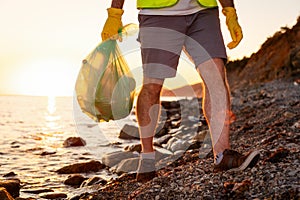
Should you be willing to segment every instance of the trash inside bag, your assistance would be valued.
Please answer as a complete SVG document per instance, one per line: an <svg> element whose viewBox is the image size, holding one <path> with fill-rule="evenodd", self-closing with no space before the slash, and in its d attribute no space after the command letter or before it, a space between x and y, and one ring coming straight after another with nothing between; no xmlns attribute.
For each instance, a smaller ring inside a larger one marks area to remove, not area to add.
<svg viewBox="0 0 300 200"><path fill-rule="evenodd" d="M75 86L75 89L77 100L82 111L95 121L103 121L116 120L124 118L130 114L133 104L135 89L135 81L126 61L121 54L118 44L115 40L107 40L98 45L82 62L82 66L78 75Z"/></svg>

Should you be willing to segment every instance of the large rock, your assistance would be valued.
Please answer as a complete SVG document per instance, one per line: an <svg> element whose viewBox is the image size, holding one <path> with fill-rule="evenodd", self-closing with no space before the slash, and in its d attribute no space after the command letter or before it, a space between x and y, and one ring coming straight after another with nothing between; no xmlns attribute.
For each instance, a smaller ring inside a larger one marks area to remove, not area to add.
<svg viewBox="0 0 300 200"><path fill-rule="evenodd" d="M138 157L134 158L131 158L123 160L119 163L117 168L116 171L117 174L128 173L132 173L136 172L138 167L139 159Z"/></svg>
<svg viewBox="0 0 300 200"><path fill-rule="evenodd" d="M132 152L120 151L116 151L118 152L114 152L106 154L102 157L102 163L107 166L110 167L112 167L116 165L121 162L121 161L129 158L133 158L138 156L138 154Z"/></svg>
<svg viewBox="0 0 300 200"><path fill-rule="evenodd" d="M122 160L117 166L116 169L116 173L120 174L123 173L135 173L137 170L139 161L139 157L136 157L127 159ZM162 148L156 148L156 151L155 158L157 164L160 160L166 159L164 158L168 157L172 156L172 152L166 150Z"/></svg>
<svg viewBox="0 0 300 200"><path fill-rule="evenodd" d="M12 179L14 180L8 180L0 181L0 187L4 187L9 194L10 192L10 195L14 198L18 197L20 192L20 180L16 179Z"/></svg>
<svg viewBox="0 0 300 200"><path fill-rule="evenodd" d="M121 139L139 139L139 132L138 127L126 124L125 124L121 131L120 132L119 136L117 136Z"/></svg>
<svg viewBox="0 0 300 200"><path fill-rule="evenodd" d="M3 200L14 200L14 198L8 193L4 187L0 187L0 199Z"/></svg>
<svg viewBox="0 0 300 200"><path fill-rule="evenodd" d="M74 147L81 146L85 146L86 144L85 140L81 139L83 138L77 137L70 137L66 139L63 144L64 147Z"/></svg>
<svg viewBox="0 0 300 200"><path fill-rule="evenodd" d="M101 163L98 161L89 161L91 162L83 163L79 163L63 167L62 168L57 170L56 172L60 174L66 174L81 173L96 172L100 171L100 170L105 168L105 165Z"/></svg>
<svg viewBox="0 0 300 200"><path fill-rule="evenodd" d="M71 185L69 186L79 187L86 179L86 178L79 174L76 174L69 176L64 182L65 185Z"/></svg>

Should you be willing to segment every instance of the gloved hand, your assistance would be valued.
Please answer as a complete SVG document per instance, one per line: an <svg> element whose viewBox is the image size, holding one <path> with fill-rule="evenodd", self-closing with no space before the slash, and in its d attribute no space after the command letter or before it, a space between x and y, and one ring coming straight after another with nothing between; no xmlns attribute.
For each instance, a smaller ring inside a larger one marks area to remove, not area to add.
<svg viewBox="0 0 300 200"><path fill-rule="evenodd" d="M233 49L234 48L239 44L243 37L242 30L238 22L235 8L231 7L224 7L222 11L222 12L226 17L226 23L232 39L233 41L228 44L227 46L229 49Z"/></svg>
<svg viewBox="0 0 300 200"><path fill-rule="evenodd" d="M108 13L108 17L103 28L101 35L103 41L107 40L108 39L119 39L121 42L121 38L118 33L118 32L122 27L123 26L122 23L121 18L124 11L122 9L114 8L109 8L107 9Z"/></svg>

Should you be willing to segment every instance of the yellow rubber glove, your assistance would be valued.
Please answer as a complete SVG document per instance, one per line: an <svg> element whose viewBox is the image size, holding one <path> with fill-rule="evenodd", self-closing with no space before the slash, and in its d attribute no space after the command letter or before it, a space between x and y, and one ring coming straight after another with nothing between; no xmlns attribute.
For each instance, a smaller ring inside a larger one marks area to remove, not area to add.
<svg viewBox="0 0 300 200"><path fill-rule="evenodd" d="M122 24L121 18L124 11L122 9L114 8L109 8L107 9L108 15L108 17L103 28L101 35L103 41L107 40L108 39L117 39L121 40L121 36L120 38L118 32L123 25Z"/></svg>
<svg viewBox="0 0 300 200"><path fill-rule="evenodd" d="M242 30L238 22L238 20L235 8L231 7L224 7L222 11L222 12L226 17L226 23L232 39L233 41L228 44L227 46L229 49L233 49L234 48L239 44L243 37Z"/></svg>

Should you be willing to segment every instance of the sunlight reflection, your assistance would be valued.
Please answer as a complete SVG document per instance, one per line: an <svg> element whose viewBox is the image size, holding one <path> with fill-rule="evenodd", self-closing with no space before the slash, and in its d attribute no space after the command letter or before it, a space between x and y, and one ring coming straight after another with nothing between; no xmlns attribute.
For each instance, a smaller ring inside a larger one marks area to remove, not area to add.
<svg viewBox="0 0 300 200"><path fill-rule="evenodd" d="M54 113L56 110L56 97L54 96L48 96L48 101L47 110L50 115L54 114Z"/></svg>
<svg viewBox="0 0 300 200"><path fill-rule="evenodd" d="M62 116L56 115L56 97L54 96L48 96L47 113L45 117L46 121L46 126L51 130L56 130L60 128L59 122Z"/></svg>

